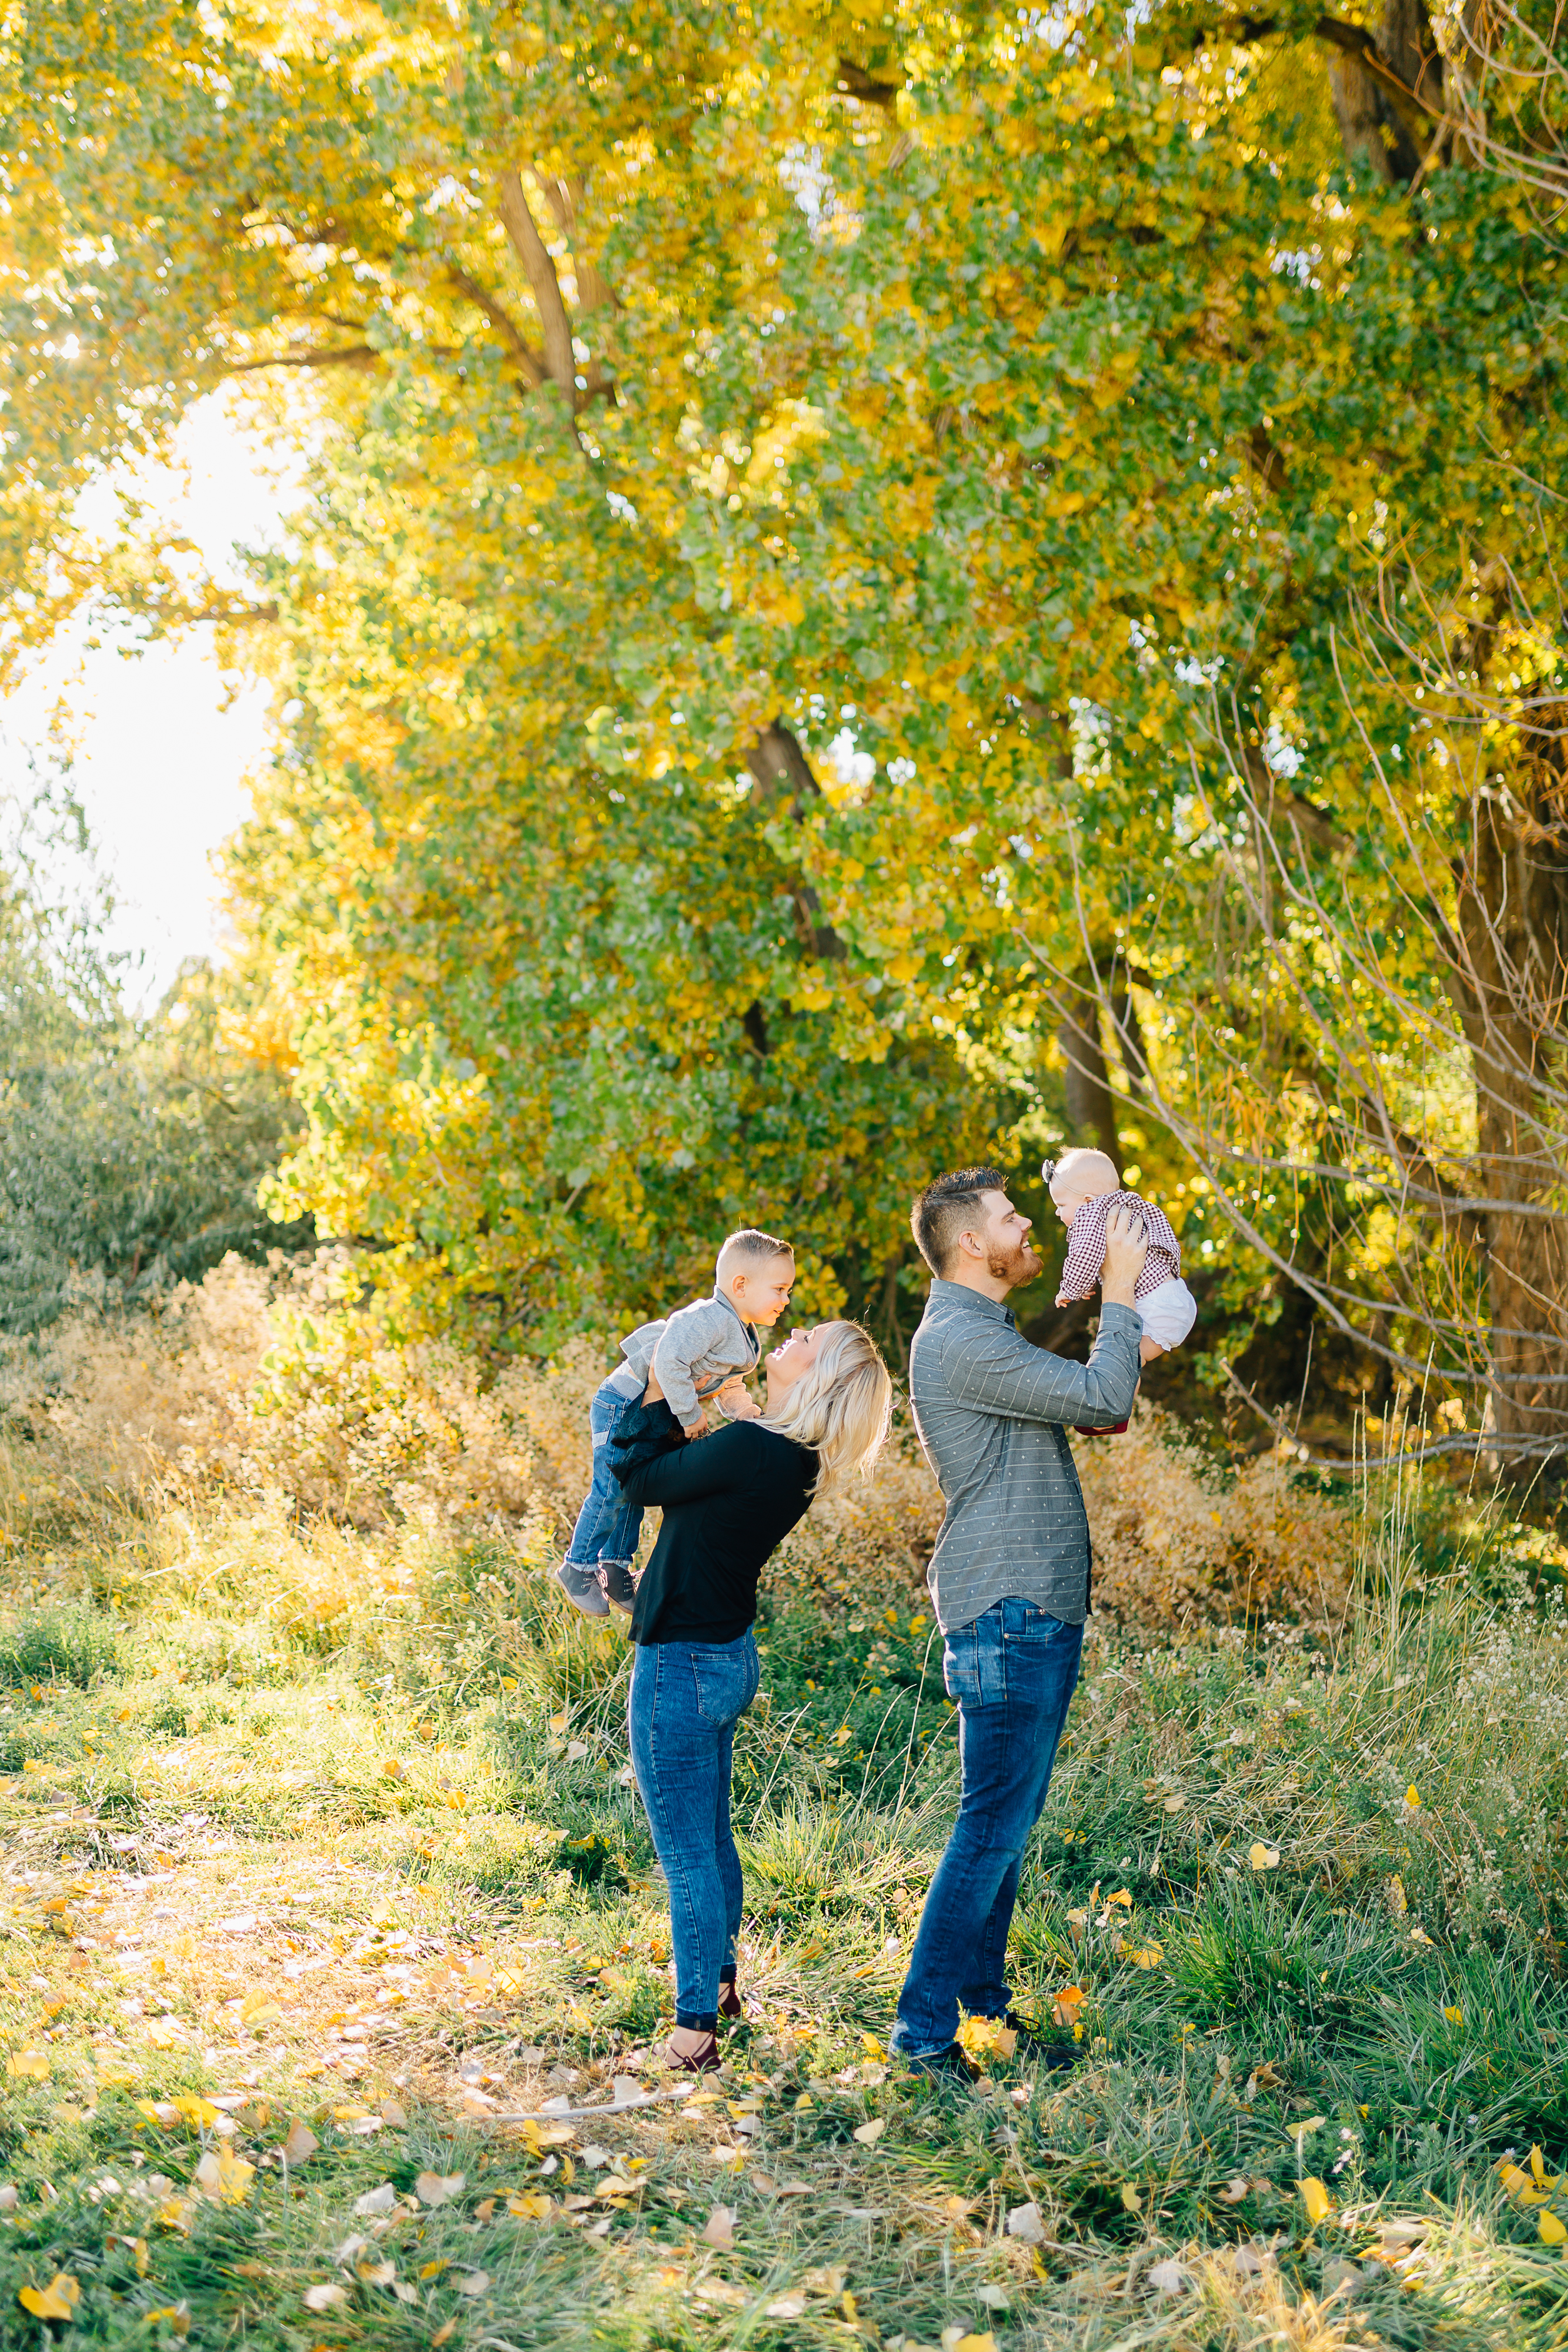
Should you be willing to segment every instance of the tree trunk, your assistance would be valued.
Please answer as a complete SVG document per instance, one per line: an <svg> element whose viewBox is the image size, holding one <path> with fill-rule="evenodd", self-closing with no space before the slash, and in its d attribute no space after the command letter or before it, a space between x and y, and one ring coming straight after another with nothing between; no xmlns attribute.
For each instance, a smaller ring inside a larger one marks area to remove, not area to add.
<svg viewBox="0 0 1568 2352"><path fill-rule="evenodd" d="M1470 803L1470 835L1455 857L1457 937L1451 991L1471 1049L1482 1181L1489 1199L1521 1204L1490 1213L1487 1221L1488 1302L1494 1384L1490 1420L1500 1438L1568 1439L1568 1216L1529 1213L1527 1205L1556 1206L1566 1181L1561 1096L1543 1101L1542 1088L1561 1080L1561 1052L1568 1013L1568 780L1563 773L1564 735L1540 725L1534 738L1541 756L1503 792L1490 779Z"/></svg>
<svg viewBox="0 0 1568 2352"><path fill-rule="evenodd" d="M1111 1159L1120 1176L1122 1160L1117 1132L1117 1109L1101 1033L1100 1004L1092 971L1086 968L1059 1004L1057 1036L1066 1065L1065 1091L1066 1122L1071 1143L1098 1147Z"/></svg>

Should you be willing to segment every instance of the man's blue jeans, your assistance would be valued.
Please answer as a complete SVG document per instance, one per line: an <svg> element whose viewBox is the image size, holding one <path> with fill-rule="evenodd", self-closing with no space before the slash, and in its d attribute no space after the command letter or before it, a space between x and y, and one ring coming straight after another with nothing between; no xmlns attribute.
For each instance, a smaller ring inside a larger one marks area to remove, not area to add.
<svg viewBox="0 0 1568 2352"><path fill-rule="evenodd" d="M1009 2007L1005 1957L1023 1851L1045 1802L1057 1748L1078 1677L1083 1632L1019 1598L1006 1598L947 1637L944 1654L945 1686L958 1707L962 1790L956 1821L925 1899L907 1977L897 2007L892 2046L906 2057L932 2055L951 2046L959 2022L959 2003L971 2014L999 2018Z"/></svg>
<svg viewBox="0 0 1568 2352"><path fill-rule="evenodd" d="M735 1726L756 1696L761 1670L755 1639L750 1631L730 1643L710 1645L678 1642L639 1645L635 1651L628 1706L631 1758L670 1895L678 2025L710 2031L716 2026L720 1975L732 1975L742 1908L742 1873L730 1826L729 1801Z"/></svg>

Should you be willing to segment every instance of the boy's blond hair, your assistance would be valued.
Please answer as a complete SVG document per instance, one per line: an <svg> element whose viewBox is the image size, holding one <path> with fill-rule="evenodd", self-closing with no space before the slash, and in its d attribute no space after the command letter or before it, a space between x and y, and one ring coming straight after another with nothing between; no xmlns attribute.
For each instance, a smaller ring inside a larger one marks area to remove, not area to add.
<svg viewBox="0 0 1568 2352"><path fill-rule="evenodd" d="M727 1237L718 1253L716 1266L716 1278L720 1284L737 1272L744 1272L781 1256L794 1260L792 1245L758 1229L739 1229Z"/></svg>

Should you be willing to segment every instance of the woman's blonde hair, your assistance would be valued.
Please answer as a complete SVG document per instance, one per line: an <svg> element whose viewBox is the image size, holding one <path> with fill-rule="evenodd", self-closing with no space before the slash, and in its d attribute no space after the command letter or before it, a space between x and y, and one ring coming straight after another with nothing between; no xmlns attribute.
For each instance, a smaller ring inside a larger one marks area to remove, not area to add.
<svg viewBox="0 0 1568 2352"><path fill-rule="evenodd" d="M845 1486L855 1474L867 1476L889 1433L893 1394L892 1379L873 1339L861 1325L846 1319L826 1324L821 1346L810 1368L764 1415L765 1425L818 1454L820 1468L812 1496L821 1497Z"/></svg>

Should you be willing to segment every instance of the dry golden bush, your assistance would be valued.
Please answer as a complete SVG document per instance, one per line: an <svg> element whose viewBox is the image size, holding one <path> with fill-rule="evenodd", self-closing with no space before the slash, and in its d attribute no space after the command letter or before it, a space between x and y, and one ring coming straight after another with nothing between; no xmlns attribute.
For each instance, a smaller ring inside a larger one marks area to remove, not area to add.
<svg viewBox="0 0 1568 2352"><path fill-rule="evenodd" d="M0 1361L0 1412L31 1439L11 1452L13 1477L59 1500L103 1492L192 1503L210 1493L287 1507L372 1533L405 1526L568 1529L589 1478L588 1404L611 1360L607 1349L580 1339L547 1365L519 1360L488 1378L476 1360L434 1343L396 1346L375 1318L344 1301L345 1267L337 1253L322 1250L311 1261L255 1267L231 1256L198 1286L182 1286L157 1316L110 1319L84 1306L37 1343L8 1342ZM1094 1543L1096 1611L1132 1626L1277 1615L1335 1621L1343 1612L1351 1570L1350 1515L1272 1455L1228 1478L1161 1412L1143 1404L1124 1435L1076 1442ZM923 1580L943 1507L904 1409L874 1478L816 1508L781 1549L770 1580L805 1595L914 1589Z"/></svg>

